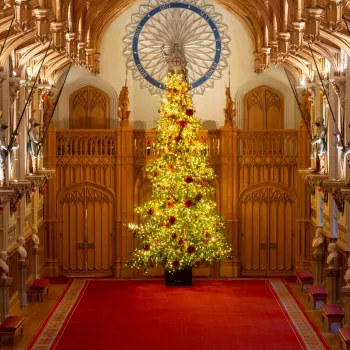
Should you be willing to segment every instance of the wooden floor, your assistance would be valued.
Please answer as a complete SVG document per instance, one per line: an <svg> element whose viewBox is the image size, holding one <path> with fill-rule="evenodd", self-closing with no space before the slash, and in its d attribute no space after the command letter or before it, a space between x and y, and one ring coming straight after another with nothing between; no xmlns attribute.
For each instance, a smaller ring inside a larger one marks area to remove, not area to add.
<svg viewBox="0 0 350 350"><path fill-rule="evenodd" d="M66 285L56 284L52 284L49 291L49 295L44 295L44 302L38 301L34 298L34 302L28 302L28 306L20 311L18 314L27 318L24 325L24 333L22 338L19 332L15 338L15 346L11 347L8 339L4 338L2 339L1 348L2 350L11 349L21 350L25 348L35 334L64 289ZM339 338L337 334L327 332L326 325L322 325L320 310L315 311L310 309L312 304L308 305L307 300L307 292L302 293L298 288L296 284L291 284L291 287L308 312L310 317L321 331L333 350L340 350Z"/></svg>

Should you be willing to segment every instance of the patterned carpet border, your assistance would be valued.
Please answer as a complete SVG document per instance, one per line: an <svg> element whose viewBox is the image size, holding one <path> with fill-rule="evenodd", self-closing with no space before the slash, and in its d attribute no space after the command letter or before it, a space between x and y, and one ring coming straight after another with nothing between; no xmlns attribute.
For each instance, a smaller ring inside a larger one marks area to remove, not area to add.
<svg viewBox="0 0 350 350"><path fill-rule="evenodd" d="M293 327L301 337L303 342L305 343L306 349L313 349L318 350L327 349L327 350L331 349L327 343L322 335L314 325L312 321L304 312L301 305L295 301L294 296L286 286L281 280L268 280L274 291L275 291L287 314L289 319L292 323Z"/></svg>
<svg viewBox="0 0 350 350"><path fill-rule="evenodd" d="M39 329L37 333L29 344L26 349L44 350L50 349L54 342L57 342L59 334L62 334L64 324L67 324L69 319L73 313L87 286L89 281L83 280L73 280L58 301Z"/></svg>
<svg viewBox="0 0 350 350"><path fill-rule="evenodd" d="M36 334L25 349L43 350L54 349L65 329L70 319L84 294L90 280L82 279L74 279L68 285ZM299 340L301 347L305 349L316 350L331 349L322 335L304 310L302 305L298 301L291 290L279 279L266 280L276 300Z"/></svg>

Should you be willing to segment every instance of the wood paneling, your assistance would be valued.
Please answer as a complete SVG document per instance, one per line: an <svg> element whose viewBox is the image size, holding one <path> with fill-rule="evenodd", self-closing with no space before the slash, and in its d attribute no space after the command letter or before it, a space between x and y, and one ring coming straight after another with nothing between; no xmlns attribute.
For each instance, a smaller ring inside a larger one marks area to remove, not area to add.
<svg viewBox="0 0 350 350"><path fill-rule="evenodd" d="M104 91L92 86L86 86L73 93L70 97L70 113L69 124L71 129L106 129L110 127L110 100L108 95Z"/></svg>

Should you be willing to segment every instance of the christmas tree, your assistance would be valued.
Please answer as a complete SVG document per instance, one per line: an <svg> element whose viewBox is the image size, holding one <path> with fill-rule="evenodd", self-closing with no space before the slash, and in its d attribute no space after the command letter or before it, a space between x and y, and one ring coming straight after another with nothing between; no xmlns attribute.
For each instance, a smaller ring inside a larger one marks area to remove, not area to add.
<svg viewBox="0 0 350 350"><path fill-rule="evenodd" d="M199 133L201 126L200 119L194 115L194 109L192 100L189 94L189 87L185 77L185 73L169 73L166 80L167 91L161 103L160 113L161 117L157 122L158 128L156 141L154 145L158 158L152 162L146 165L146 173L152 184L152 199L134 210L140 214L141 224L130 223L128 226L138 240L139 244L131 254L131 260L126 266L148 269L160 266L164 266L167 271L172 272L203 264L210 264L217 260L231 258L232 248L228 245L226 236L222 231L225 226L225 220L215 212L216 203L211 199L215 190L211 182L215 177L213 169L208 166L207 145L200 138Z"/></svg>

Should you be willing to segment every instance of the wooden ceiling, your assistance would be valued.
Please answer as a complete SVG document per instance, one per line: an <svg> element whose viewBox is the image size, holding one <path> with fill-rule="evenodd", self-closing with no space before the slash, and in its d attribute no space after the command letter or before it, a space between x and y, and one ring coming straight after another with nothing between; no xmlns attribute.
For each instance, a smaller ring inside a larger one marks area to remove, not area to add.
<svg viewBox="0 0 350 350"><path fill-rule="evenodd" d="M138 2L127 0L97 0L91 1L79 0L0 0L0 43L2 44L8 34L5 46L0 57L0 70L4 69L7 59L11 57L10 70L23 76L23 68L27 67L25 74L30 78L36 74L50 41L50 47L41 74L41 81L54 85L71 62L87 69L94 74L99 73L100 46L102 37L109 26L124 11ZM301 79L302 73L307 78L312 76L312 72L315 68L309 46L310 42L317 60L326 57L337 73L342 70L341 50L350 55L350 38L344 19L350 23L350 2L337 0L319 1L313 0L218 0L219 4L239 19L249 33L254 48L255 70L258 74L273 64L283 64L297 79ZM9 32L10 23L14 17L14 22ZM321 71L324 65L320 60Z"/></svg>

